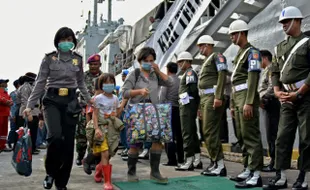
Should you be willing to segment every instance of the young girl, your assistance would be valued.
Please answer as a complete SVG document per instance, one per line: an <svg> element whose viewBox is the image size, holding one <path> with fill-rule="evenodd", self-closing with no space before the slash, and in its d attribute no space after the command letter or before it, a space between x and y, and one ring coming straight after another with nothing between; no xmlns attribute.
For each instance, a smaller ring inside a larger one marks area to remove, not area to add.
<svg viewBox="0 0 310 190"><path fill-rule="evenodd" d="M109 73L105 73L100 76L99 81L99 86L104 91L95 97L94 102L93 120L95 132L95 136L93 148L93 154L101 154L101 163L97 165L96 170L96 174L100 174L100 169L104 177L104 190L112 190L111 178L112 166L109 162L110 157L114 156L118 146L120 131L124 128L123 124L117 117L120 112L120 104L117 96L113 95L113 91L115 90L115 79L113 75Z"/></svg>

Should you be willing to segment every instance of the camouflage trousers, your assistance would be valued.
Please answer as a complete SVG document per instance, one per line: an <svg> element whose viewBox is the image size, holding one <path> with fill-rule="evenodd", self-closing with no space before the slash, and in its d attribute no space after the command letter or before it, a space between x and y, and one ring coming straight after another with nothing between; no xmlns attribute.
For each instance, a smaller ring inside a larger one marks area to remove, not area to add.
<svg viewBox="0 0 310 190"><path fill-rule="evenodd" d="M76 132L75 136L76 140L76 152L77 152L80 159L82 159L85 155L87 148L86 128L86 115L84 114L80 114L80 115ZM88 151L90 151L89 149Z"/></svg>

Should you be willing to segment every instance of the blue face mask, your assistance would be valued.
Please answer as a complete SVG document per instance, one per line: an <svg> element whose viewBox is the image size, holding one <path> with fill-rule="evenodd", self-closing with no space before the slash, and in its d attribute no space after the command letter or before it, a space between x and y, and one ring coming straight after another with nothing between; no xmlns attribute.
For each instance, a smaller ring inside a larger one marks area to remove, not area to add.
<svg viewBox="0 0 310 190"><path fill-rule="evenodd" d="M8 88L3 89L7 92L8 92Z"/></svg>
<svg viewBox="0 0 310 190"><path fill-rule="evenodd" d="M143 70L148 71L150 71L152 67L152 64L148 62L142 62L141 66Z"/></svg>
<svg viewBox="0 0 310 190"><path fill-rule="evenodd" d="M60 42L58 45L58 47L61 51L66 52L67 52L74 48L74 43L73 42L69 42L65 41L67 42Z"/></svg>
<svg viewBox="0 0 310 190"><path fill-rule="evenodd" d="M107 93L112 93L115 89L115 88L114 84L103 84L103 86L102 90Z"/></svg>

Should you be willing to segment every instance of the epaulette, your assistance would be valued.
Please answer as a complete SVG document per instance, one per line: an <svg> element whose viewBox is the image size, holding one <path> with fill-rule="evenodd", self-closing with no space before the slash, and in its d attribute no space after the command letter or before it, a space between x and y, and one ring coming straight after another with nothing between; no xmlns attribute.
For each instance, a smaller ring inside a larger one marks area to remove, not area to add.
<svg viewBox="0 0 310 190"><path fill-rule="evenodd" d="M53 55L58 53L56 51L52 51L54 52L46 53L46 57L47 56Z"/></svg>
<svg viewBox="0 0 310 190"><path fill-rule="evenodd" d="M82 58L82 55L78 54L80 53L74 52L73 53L73 54L81 58Z"/></svg>

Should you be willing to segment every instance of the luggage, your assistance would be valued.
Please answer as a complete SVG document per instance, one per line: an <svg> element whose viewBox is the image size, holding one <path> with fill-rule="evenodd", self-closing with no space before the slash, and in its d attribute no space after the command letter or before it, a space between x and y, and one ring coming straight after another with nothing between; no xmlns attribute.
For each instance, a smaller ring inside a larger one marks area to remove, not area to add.
<svg viewBox="0 0 310 190"><path fill-rule="evenodd" d="M172 108L171 104L163 104L141 103L136 104L130 104L126 107L123 120L127 128L127 140L129 144L134 144L143 142L147 141L148 142L166 142L164 143L172 142L171 116L171 112Z"/></svg>
<svg viewBox="0 0 310 190"><path fill-rule="evenodd" d="M16 171L19 175L26 176L26 177L31 175L32 171L32 143L30 133L30 129L28 129L27 125L24 127L20 127L17 131L18 136L18 140L13 153L12 160L11 162Z"/></svg>

